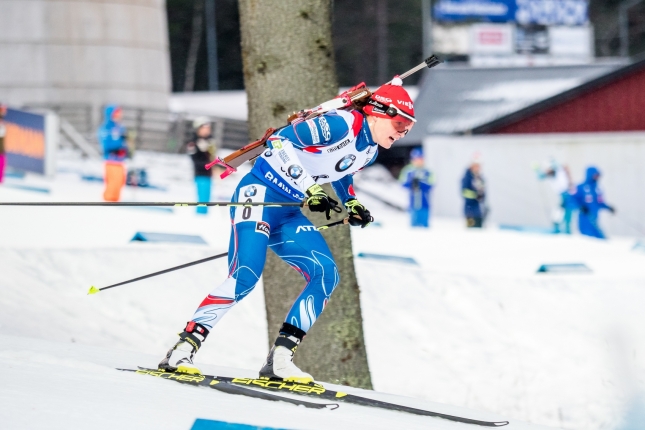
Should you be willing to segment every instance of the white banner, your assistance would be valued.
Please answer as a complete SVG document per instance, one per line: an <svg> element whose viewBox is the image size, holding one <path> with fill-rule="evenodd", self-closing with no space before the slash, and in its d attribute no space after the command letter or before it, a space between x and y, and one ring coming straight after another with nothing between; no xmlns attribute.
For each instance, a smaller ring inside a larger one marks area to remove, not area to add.
<svg viewBox="0 0 645 430"><path fill-rule="evenodd" d="M511 55L514 51L513 35L514 27L512 24L473 24L470 30L470 54L476 54Z"/></svg>

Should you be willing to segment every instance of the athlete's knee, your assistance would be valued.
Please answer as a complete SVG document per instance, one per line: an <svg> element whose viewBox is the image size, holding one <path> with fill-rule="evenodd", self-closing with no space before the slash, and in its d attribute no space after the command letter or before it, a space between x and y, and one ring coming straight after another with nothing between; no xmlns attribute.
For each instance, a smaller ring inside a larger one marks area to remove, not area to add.
<svg viewBox="0 0 645 430"><path fill-rule="evenodd" d="M340 274L337 265L332 259L326 261L321 264L321 281L325 290L327 294L331 294L331 293L340 282Z"/></svg>
<svg viewBox="0 0 645 430"><path fill-rule="evenodd" d="M239 302L253 290L258 281L258 277L248 276L239 276L237 277L230 277L217 287L210 293L210 296L226 298L232 299L235 302Z"/></svg>

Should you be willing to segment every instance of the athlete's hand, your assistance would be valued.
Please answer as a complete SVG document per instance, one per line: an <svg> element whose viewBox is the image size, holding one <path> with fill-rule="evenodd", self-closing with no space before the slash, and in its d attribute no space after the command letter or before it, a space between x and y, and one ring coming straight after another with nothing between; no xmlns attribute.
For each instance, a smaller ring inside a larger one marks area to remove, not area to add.
<svg viewBox="0 0 645 430"><path fill-rule="evenodd" d="M361 228L364 228L372 222L375 221L374 220L369 211L360 203L355 199L351 199L344 204L347 210L349 217L348 221L351 226L361 226Z"/></svg>
<svg viewBox="0 0 645 430"><path fill-rule="evenodd" d="M332 210L338 212L342 211L341 209L335 210L338 206L338 202L328 196L320 185L314 184L306 190L307 199L306 200L306 204L312 212L324 212L328 221L331 219L330 214Z"/></svg>

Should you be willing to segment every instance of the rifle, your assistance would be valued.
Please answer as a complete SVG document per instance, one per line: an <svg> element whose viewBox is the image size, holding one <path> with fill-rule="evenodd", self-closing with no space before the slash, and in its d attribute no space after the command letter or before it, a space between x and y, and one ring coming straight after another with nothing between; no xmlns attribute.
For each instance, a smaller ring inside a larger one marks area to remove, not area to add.
<svg viewBox="0 0 645 430"><path fill-rule="evenodd" d="M216 165L223 167L225 171L219 176L222 180L232 173L236 172L238 167L247 161L251 161L259 157L267 146L266 144L269 137L282 128L308 120L335 109L359 109L364 107L372 93L363 81L362 82L337 96L333 99L325 102L313 108L299 111L292 114L287 118L287 124L279 128L268 128L261 138L235 151L229 155L223 158L218 157L212 162L206 165L206 169L209 169ZM434 54L426 59L421 63L398 77L403 79L426 67L431 68L442 62ZM391 83L390 81L384 85Z"/></svg>

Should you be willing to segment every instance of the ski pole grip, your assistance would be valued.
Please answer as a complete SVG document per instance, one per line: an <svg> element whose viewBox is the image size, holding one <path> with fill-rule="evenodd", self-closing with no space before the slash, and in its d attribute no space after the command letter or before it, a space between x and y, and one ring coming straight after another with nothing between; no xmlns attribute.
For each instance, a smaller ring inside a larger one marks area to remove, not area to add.
<svg viewBox="0 0 645 430"><path fill-rule="evenodd" d="M443 62L435 55L431 55L431 56L424 60L424 62L428 68L431 68Z"/></svg>

